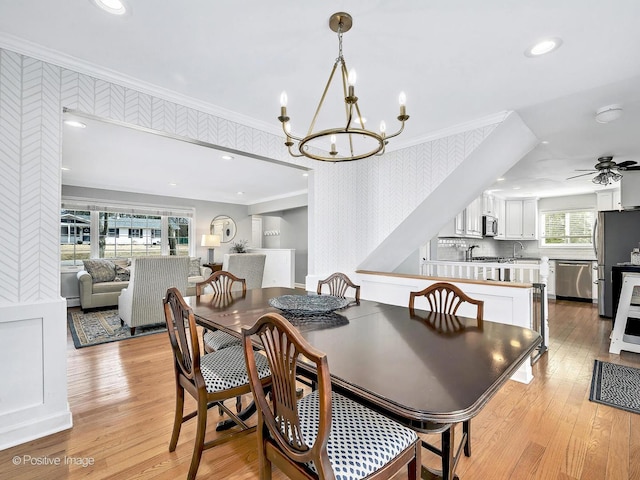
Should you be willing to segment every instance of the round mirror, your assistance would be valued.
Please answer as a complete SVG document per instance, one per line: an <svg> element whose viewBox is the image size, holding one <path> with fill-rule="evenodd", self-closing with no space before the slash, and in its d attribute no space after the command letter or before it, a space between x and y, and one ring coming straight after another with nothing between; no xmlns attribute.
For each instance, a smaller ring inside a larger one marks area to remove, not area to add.
<svg viewBox="0 0 640 480"><path fill-rule="evenodd" d="M214 235L219 235L221 243L225 243L229 242L236 236L236 225L234 221L231 217L224 215L219 215L214 218L211 223L210 228L210 233Z"/></svg>

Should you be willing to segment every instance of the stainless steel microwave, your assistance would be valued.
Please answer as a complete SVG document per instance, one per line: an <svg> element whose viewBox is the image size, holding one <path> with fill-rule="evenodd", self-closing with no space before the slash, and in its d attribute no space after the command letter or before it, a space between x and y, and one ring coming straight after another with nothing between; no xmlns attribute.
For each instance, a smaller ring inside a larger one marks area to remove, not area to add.
<svg viewBox="0 0 640 480"><path fill-rule="evenodd" d="M488 237L492 237L498 235L498 222L497 218L489 215L484 215L482 218L482 235Z"/></svg>

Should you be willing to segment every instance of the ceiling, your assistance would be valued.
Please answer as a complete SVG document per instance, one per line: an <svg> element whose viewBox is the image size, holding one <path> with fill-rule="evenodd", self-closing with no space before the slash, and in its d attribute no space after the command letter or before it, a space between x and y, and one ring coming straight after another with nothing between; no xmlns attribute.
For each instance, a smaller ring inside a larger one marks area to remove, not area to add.
<svg viewBox="0 0 640 480"><path fill-rule="evenodd" d="M414 144L440 132L451 131L504 111L515 110L542 142L507 173L504 181L486 187L504 196L555 196L590 192L596 189L589 176L565 181L577 169L590 169L601 155L613 155L615 161L640 160L640 143L636 137L640 122L640 62L635 61L640 40L640 2L633 0L598 1L594 0L483 1L467 0L399 0L392 2L365 0L306 2L286 0L236 2L131 0L132 13L121 18L106 14L87 0L70 4L63 0L0 1L0 46L148 92L163 92L257 128L279 134L279 92L287 90L293 130L298 133L307 129L338 51L337 36L327 26L332 12L347 11L354 17L353 29L344 34L343 50L348 67L358 69L357 93L362 114L376 126L383 118L391 132L398 112L397 95L401 89L407 93L407 113L411 116L404 133L389 144L391 150ZM266 169L253 168L263 160L237 157L225 164L220 159L221 151L172 140L190 152L175 152L172 147L141 146L138 153L109 150L116 144L134 148L133 134L143 134L89 119L93 125L81 134L108 129L109 143L92 137L92 150L66 128L63 145L64 183L249 204L307 189L301 170L266 164ZM561 37L561 49L534 59L523 55L526 48L545 37ZM623 117L606 125L593 120L597 108L616 103L623 106ZM130 137L120 141L118 130ZM98 177L95 169L107 167ZM217 168L229 168L220 176ZM142 142L153 136L145 132Z"/></svg>

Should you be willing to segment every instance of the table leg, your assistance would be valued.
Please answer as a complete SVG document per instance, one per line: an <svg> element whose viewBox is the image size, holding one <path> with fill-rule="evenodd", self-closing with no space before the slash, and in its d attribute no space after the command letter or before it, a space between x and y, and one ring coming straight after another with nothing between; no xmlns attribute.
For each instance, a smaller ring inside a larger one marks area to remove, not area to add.
<svg viewBox="0 0 640 480"><path fill-rule="evenodd" d="M244 421L251 417L252 415L256 413L257 409L254 401L250 401L252 402L243 410L237 414L239 418ZM216 427L216 431L222 431L227 430L237 425L235 421L231 419L227 419L219 422Z"/></svg>

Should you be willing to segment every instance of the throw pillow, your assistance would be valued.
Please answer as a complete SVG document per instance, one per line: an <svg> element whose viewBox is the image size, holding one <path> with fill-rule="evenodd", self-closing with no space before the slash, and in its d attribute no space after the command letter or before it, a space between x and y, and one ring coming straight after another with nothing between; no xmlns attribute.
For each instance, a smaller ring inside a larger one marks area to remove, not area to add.
<svg viewBox="0 0 640 480"><path fill-rule="evenodd" d="M191 256L190 261L189 272L188 276L190 277L195 276L199 276L201 275L200 266L200 257L195 258Z"/></svg>
<svg viewBox="0 0 640 480"><path fill-rule="evenodd" d="M85 270L89 273L92 278L92 283L97 283L113 281L115 279L116 273L115 265L112 261L105 259L94 259L90 260L84 260L83 262Z"/></svg>
<svg viewBox="0 0 640 480"><path fill-rule="evenodd" d="M120 266L121 265L116 265L116 272L115 281L129 281L130 279L130 272L129 268Z"/></svg>
<svg viewBox="0 0 640 480"><path fill-rule="evenodd" d="M131 261L127 258L116 257L114 258L109 259L115 264L116 268L119 266L125 268L131 265Z"/></svg>

